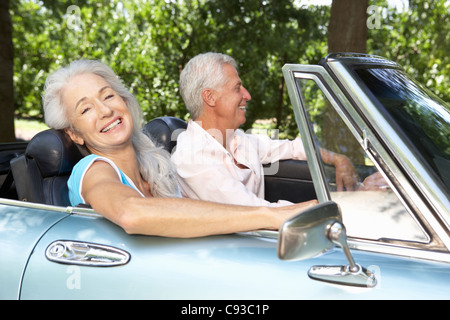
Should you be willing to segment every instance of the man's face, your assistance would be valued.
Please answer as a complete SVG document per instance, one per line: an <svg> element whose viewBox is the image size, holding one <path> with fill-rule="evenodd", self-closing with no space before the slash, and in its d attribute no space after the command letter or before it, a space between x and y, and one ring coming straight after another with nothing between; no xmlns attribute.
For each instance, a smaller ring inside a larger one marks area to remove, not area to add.
<svg viewBox="0 0 450 320"><path fill-rule="evenodd" d="M216 89L216 114L226 129L231 129L235 130L246 121L245 115L246 111L246 105L247 101L251 100L251 95L243 86L238 74L235 68L228 64L223 64L223 70L226 80L226 84L220 88Z"/></svg>

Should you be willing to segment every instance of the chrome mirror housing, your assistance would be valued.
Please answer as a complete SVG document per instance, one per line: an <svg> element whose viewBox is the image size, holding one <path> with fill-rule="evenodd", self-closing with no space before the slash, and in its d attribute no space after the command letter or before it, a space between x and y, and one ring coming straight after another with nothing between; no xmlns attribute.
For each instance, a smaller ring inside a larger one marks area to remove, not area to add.
<svg viewBox="0 0 450 320"><path fill-rule="evenodd" d="M377 284L373 273L361 266L355 263L348 246L345 228L343 224L339 206L334 202L328 201L305 210L294 217L286 221L279 230L278 245L278 257L283 260L301 260L311 258L327 251L335 244L339 245L343 250L349 263L347 266L315 266L311 267L308 273L309 277L313 279L333 283L361 287L373 287Z"/></svg>
<svg viewBox="0 0 450 320"><path fill-rule="evenodd" d="M283 260L299 260L308 259L321 254L329 249L333 246L332 240L327 237L327 231L333 223L341 221L341 214L338 206L336 203L329 201L307 209L290 219L284 222L279 231L278 242L278 257Z"/></svg>

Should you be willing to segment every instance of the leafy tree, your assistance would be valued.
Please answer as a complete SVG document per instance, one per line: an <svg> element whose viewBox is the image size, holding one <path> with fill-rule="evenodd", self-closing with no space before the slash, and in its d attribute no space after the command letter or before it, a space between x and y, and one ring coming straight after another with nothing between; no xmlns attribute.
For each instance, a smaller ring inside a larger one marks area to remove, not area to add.
<svg viewBox="0 0 450 320"><path fill-rule="evenodd" d="M247 128L258 118L275 117L278 126L294 121L286 117L285 110L289 108L280 69L287 62L317 62L325 53L324 48L326 29L322 28L328 18L327 11L322 7L298 8L289 0L274 1L248 0L243 2L235 0L223 1L188 1L184 2L156 0L143 1L85 1L78 5L78 24L76 28L69 28L68 22L74 12L69 12L69 3L47 3L43 6L33 1L22 0L13 16L15 28L16 50L23 53L16 56L16 114L42 116L40 96L43 84L48 73L73 60L81 58L99 59L110 65L131 89L140 102L147 119L163 115L173 115L184 118L189 116L178 93L178 79L180 70L189 59L200 52L211 51L225 52L235 57L239 63L241 76L253 95L253 100L249 107Z"/></svg>
<svg viewBox="0 0 450 320"><path fill-rule="evenodd" d="M249 128L258 119L275 118L274 125L285 135L295 136L298 132L291 111L281 71L282 66L286 63L317 63L326 52L326 31L323 27L329 19L328 8L313 6L308 8L296 6L293 1L284 0L272 1L261 1L257 0L247 1L230 0L224 1L207 1L208 22L215 28L209 32L212 38L210 42L210 50L223 52L231 55L239 62L239 72L244 84L252 95L252 100L248 103L247 120L244 128Z"/></svg>
<svg viewBox="0 0 450 320"><path fill-rule="evenodd" d="M419 81L430 88L445 101L450 101L450 56L447 52L450 52L450 3L446 0L425 1L421 0L410 0L409 9L400 12L389 7L385 1L373 1L374 4L380 6L383 10L380 27L369 30L368 46L369 52L386 57L401 64L405 70Z"/></svg>
<svg viewBox="0 0 450 320"><path fill-rule="evenodd" d="M328 51L327 41L330 12L330 6L299 6L295 0L106 0L51 1L19 0L11 3L10 9L13 28L14 60L14 106L16 115L43 119L41 98L44 81L49 73L75 59L99 59L111 66L138 98L147 120L164 115L171 115L186 119L189 117L178 91L179 72L189 59L199 53L209 51L223 52L232 55L238 61L240 76L253 97L248 106L246 129L252 126L257 119L269 119L286 136L291 137L298 134L284 85L281 69L285 63L317 63ZM369 4L384 8L380 27L368 30L367 52L382 55L398 62L421 81L431 87L445 100L449 100L450 92L448 87L450 70L449 51L449 6L447 0L439 0L429 3L424 0L410 1L409 11L399 12L389 9L385 0L370 0Z"/></svg>

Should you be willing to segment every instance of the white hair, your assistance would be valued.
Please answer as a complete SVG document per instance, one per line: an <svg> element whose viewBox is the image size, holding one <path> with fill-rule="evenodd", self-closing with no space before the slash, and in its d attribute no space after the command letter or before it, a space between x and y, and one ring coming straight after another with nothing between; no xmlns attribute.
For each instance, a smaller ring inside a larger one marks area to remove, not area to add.
<svg viewBox="0 0 450 320"><path fill-rule="evenodd" d="M56 71L47 78L44 89L43 102L45 121L50 128L57 129L73 128L66 111L68 109L63 105L62 96L62 91L70 80L74 77L81 74L94 74L102 77L111 87L126 103L132 117L134 127L132 135L132 141L136 154L140 172L144 179L149 183L152 194L156 197L173 197L177 195L178 191L178 186L175 178L173 166L171 162L169 153L160 147L156 147L152 140L142 131L143 121L143 116L142 111L136 99L125 87L111 68L99 61L91 60L76 60L69 65Z"/></svg>
<svg viewBox="0 0 450 320"><path fill-rule="evenodd" d="M233 58L227 55L220 53L208 52L196 56L189 61L181 72L179 84L180 93L191 116L195 120L200 116L203 110L203 106L202 91L207 88L216 89L225 84L226 79L223 73L223 64L229 64L235 68L237 68L237 64Z"/></svg>

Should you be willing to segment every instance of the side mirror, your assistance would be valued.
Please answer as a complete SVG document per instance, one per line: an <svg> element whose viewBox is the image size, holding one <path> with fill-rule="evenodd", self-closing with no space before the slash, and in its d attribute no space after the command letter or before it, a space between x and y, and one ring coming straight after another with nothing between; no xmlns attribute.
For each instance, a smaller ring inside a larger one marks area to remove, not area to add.
<svg viewBox="0 0 450 320"><path fill-rule="evenodd" d="M307 209L290 219L284 222L279 231L278 242L278 257L283 260L299 260L308 259L323 253L332 247L333 243L327 236L327 231L333 223L342 221L341 214L338 205L333 202L326 202Z"/></svg>
<svg viewBox="0 0 450 320"><path fill-rule="evenodd" d="M344 266L314 266L309 270L308 274L310 278L331 283L362 287L373 287L377 284L373 273L361 266L355 263L348 246L345 228L343 224L339 207L335 202L328 201L303 211L296 216L286 221L279 230L278 245L278 257L283 260L299 260L311 258L327 251L335 244L339 245L343 250L350 265Z"/></svg>

